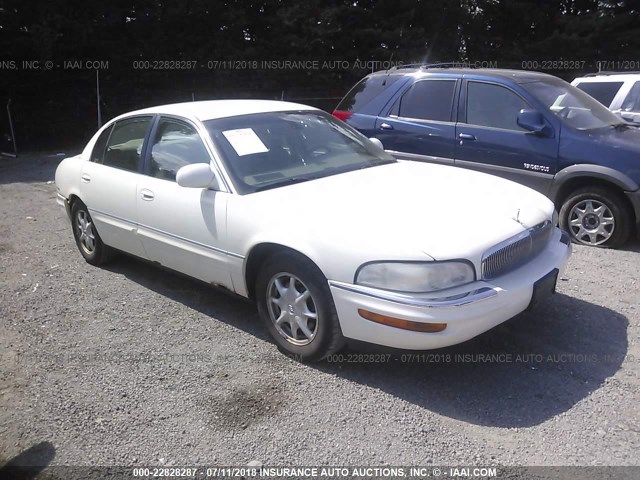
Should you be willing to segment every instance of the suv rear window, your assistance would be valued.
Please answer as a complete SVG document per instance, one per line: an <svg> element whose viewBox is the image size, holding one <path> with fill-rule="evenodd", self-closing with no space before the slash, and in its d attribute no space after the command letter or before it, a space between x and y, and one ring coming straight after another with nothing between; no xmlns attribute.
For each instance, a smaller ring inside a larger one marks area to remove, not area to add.
<svg viewBox="0 0 640 480"><path fill-rule="evenodd" d="M371 101L378 96L392 84L405 76L402 74L391 74L389 75L376 75L366 77L353 87L337 106L335 110L344 111L359 111Z"/></svg>
<svg viewBox="0 0 640 480"><path fill-rule="evenodd" d="M594 98L607 107L610 106L614 98L622 86L624 82L583 82L575 85L580 89Z"/></svg>

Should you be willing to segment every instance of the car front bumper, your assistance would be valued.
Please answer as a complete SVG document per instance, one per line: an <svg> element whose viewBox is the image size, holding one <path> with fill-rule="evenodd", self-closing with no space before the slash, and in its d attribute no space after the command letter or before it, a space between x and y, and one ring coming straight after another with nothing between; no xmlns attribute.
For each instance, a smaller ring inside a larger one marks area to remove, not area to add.
<svg viewBox="0 0 640 480"><path fill-rule="evenodd" d="M66 197L60 193L57 193L56 200L57 204L63 207L64 208L67 215L67 217L70 221L71 216L71 212L70 205Z"/></svg>
<svg viewBox="0 0 640 480"><path fill-rule="evenodd" d="M466 341L486 331L526 310L532 300L535 283L556 269L563 270L571 254L571 244L567 234L556 228L550 241L545 249L531 261L519 268L491 281L481 281L447 290L447 294L436 297L424 295L402 295L375 289L333 281L329 282L344 337L392 347L417 350L441 348ZM423 333L375 323L360 316L359 308L378 314L419 323L447 323L446 329L436 333Z"/></svg>

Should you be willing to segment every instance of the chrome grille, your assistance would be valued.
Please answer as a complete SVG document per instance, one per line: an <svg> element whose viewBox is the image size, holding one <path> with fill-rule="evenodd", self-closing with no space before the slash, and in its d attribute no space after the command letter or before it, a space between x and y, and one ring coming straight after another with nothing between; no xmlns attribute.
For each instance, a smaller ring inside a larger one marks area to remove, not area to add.
<svg viewBox="0 0 640 480"><path fill-rule="evenodd" d="M482 279L493 279L514 270L523 265L535 257L543 250L550 238L553 228L551 221L545 221L515 236L495 246L483 254L482 265Z"/></svg>

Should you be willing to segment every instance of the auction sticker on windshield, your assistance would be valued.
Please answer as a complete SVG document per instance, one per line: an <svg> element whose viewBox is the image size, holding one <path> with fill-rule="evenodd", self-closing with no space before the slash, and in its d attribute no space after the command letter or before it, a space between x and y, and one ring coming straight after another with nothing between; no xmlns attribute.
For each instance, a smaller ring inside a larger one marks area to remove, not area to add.
<svg viewBox="0 0 640 480"><path fill-rule="evenodd" d="M269 150L254 131L252 128L245 128L243 129L237 129L224 131L223 134L229 142L236 152L238 156L243 156L252 154L268 152Z"/></svg>

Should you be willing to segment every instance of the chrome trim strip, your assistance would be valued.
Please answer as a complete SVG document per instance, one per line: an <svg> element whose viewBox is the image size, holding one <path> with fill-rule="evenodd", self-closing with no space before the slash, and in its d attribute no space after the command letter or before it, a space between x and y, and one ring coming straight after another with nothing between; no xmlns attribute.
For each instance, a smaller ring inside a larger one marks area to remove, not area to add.
<svg viewBox="0 0 640 480"><path fill-rule="evenodd" d="M383 300L414 307L431 308L448 308L459 307L486 300L498 294L498 289L489 287L481 287L472 291L457 295L437 298L428 298L418 297L390 292L368 287L335 281L328 281L330 286L358 294L360 294Z"/></svg>
<svg viewBox="0 0 640 480"><path fill-rule="evenodd" d="M111 214L95 209L87 207L89 211L90 214L96 213L102 215L118 220L136 227L136 223L130 221L130 220Z"/></svg>
<svg viewBox="0 0 640 480"><path fill-rule="evenodd" d="M388 115L388 118L392 118L398 121L403 121L407 123L418 123L419 125L423 125L428 127L431 124L442 125L449 126L457 124L455 121L449 121L433 120L425 119L410 117L404 117L396 115ZM453 79L453 80L455 84L455 79Z"/></svg>
<svg viewBox="0 0 640 480"><path fill-rule="evenodd" d="M485 280L491 280L497 277L505 274L520 267L534 258L546 247L546 244L536 252L535 250L536 246L535 242L537 234L550 232L546 239L547 243L550 241L551 231L554 227L550 220L546 220L519 233L497 244L485 251L481 259L481 278ZM519 251L514 252L513 248L517 249L521 247L527 249L524 257L513 256L520 255ZM498 261L502 265L496 268L494 255L498 255ZM529 241L525 247L523 241L528 239ZM486 265L488 261L493 261L493 264Z"/></svg>
<svg viewBox="0 0 640 480"><path fill-rule="evenodd" d="M551 220L545 220L545 221L535 226L528 228L522 232L503 241L495 245L483 253L482 262L494 253L511 244L530 236L535 232L551 226Z"/></svg>
<svg viewBox="0 0 640 480"><path fill-rule="evenodd" d="M245 256L231 252L199 242L168 232L148 226L143 224L135 223L121 217L117 216L93 209L89 209L90 213L95 212L102 215L116 219L137 227L147 229L157 233L163 235L201 247L236 258L243 259L245 258Z"/></svg>
<svg viewBox="0 0 640 480"><path fill-rule="evenodd" d="M199 242L190 239L168 232L145 225L141 224L137 224L139 228L144 228L157 233L182 241L204 248L220 253L240 259L244 259L245 257L241 255Z"/></svg>

